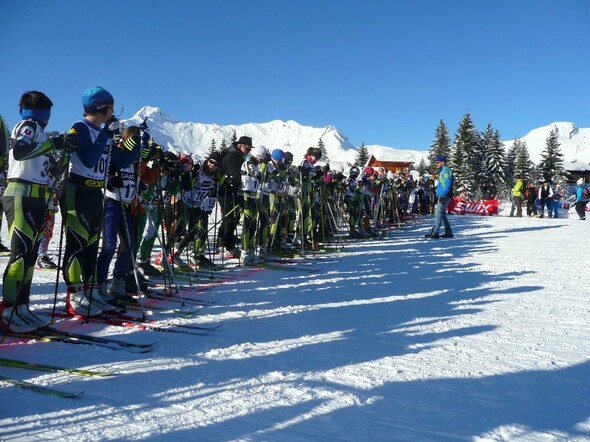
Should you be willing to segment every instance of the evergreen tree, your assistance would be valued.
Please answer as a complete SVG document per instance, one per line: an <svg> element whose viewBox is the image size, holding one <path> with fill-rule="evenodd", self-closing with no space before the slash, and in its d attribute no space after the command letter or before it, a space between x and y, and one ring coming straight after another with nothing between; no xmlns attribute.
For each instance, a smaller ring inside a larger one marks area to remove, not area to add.
<svg viewBox="0 0 590 442"><path fill-rule="evenodd" d="M358 167L364 167L367 163L369 161L370 157L368 150L363 142L360 147L359 147L357 156L354 165Z"/></svg>
<svg viewBox="0 0 590 442"><path fill-rule="evenodd" d="M489 122L485 131L482 133L481 140L482 164L480 182L493 184L497 189L501 189L505 182L506 161L505 157L504 146L501 140L499 131L493 129Z"/></svg>
<svg viewBox="0 0 590 442"><path fill-rule="evenodd" d="M223 153L227 152L229 148L229 146L226 141L227 140L223 139L220 145L220 152Z"/></svg>
<svg viewBox="0 0 590 442"><path fill-rule="evenodd" d="M474 198L479 187L479 179L481 164L481 160L480 137L468 112L463 118L459 126L454 142L454 148L451 165L454 176L454 190L456 195L463 194L470 199Z"/></svg>
<svg viewBox="0 0 590 442"><path fill-rule="evenodd" d="M428 158L430 163L429 168L431 173L436 173L436 167L435 158L440 155L444 156L450 160L451 154L451 140L445 122L441 119L435 133L435 139L433 142L429 151Z"/></svg>
<svg viewBox="0 0 590 442"><path fill-rule="evenodd" d="M212 139L209 148L208 155L210 155L216 151L217 149L216 143L215 139Z"/></svg>
<svg viewBox="0 0 590 442"><path fill-rule="evenodd" d="M539 165L539 168L541 176L552 185L559 184L563 187L567 181L567 173L564 169L563 155L561 154L560 144L556 130L552 130L546 140L546 146L541 155L541 161Z"/></svg>
<svg viewBox="0 0 590 442"><path fill-rule="evenodd" d="M426 162L424 158L421 158L420 162L417 167L416 169L420 175L420 176L429 175L430 175L428 164Z"/></svg>
<svg viewBox="0 0 590 442"><path fill-rule="evenodd" d="M517 139L507 152L505 157L506 163L504 178L505 181L503 186L500 186L500 193L509 198L513 197L511 192L513 187L515 183L515 175L516 165L517 149L520 145L516 143Z"/></svg>
<svg viewBox="0 0 590 442"><path fill-rule="evenodd" d="M324 144L321 138L318 141L317 147L321 150L321 160L324 162L328 163L329 161L328 153L327 152Z"/></svg>
<svg viewBox="0 0 590 442"><path fill-rule="evenodd" d="M231 139L231 143L229 144L233 144L238 141L237 135L235 130L234 129L232 135Z"/></svg>
<svg viewBox="0 0 590 442"><path fill-rule="evenodd" d="M517 138L514 142L515 164L514 171L514 175L520 177L525 181L529 182L535 180L535 165L530 159L528 148L525 142Z"/></svg>

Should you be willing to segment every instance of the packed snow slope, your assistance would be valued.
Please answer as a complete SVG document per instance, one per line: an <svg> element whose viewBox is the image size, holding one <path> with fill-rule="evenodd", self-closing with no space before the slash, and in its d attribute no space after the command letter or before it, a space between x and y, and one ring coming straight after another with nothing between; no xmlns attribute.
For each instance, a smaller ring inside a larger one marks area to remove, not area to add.
<svg viewBox="0 0 590 442"><path fill-rule="evenodd" d="M135 330L97 324L77 325L74 330L138 342L158 341L152 353L141 354L57 343L7 345L0 348L0 356L38 362L116 371L110 378L83 378L68 374L48 374L2 367L0 373L69 391L86 391L76 399L55 398L7 386L0 388L0 441L36 441L137 440L178 441L590 441L590 313L585 254L590 247L588 223L573 219L540 219L452 215L455 239L426 240L433 218L424 217L393 230L388 238L341 244L342 252L319 255L287 270L250 270L233 281L219 284L198 296L219 302L186 319L174 317L185 324L224 325L206 337ZM33 301L36 309L52 305L54 274L36 272ZM154 312L154 316L169 322L167 314ZM63 295L59 295L58 305L63 307Z"/></svg>

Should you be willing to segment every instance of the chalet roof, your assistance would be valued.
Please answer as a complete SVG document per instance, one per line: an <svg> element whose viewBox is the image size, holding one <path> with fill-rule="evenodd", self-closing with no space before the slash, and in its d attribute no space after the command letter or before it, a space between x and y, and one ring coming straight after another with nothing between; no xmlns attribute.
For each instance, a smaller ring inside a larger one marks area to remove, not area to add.
<svg viewBox="0 0 590 442"><path fill-rule="evenodd" d="M403 162L416 163L416 159L413 153L409 151L405 150L393 150L390 148L382 147L377 145L373 145L367 148L370 155L372 155L375 159L379 161L396 162Z"/></svg>

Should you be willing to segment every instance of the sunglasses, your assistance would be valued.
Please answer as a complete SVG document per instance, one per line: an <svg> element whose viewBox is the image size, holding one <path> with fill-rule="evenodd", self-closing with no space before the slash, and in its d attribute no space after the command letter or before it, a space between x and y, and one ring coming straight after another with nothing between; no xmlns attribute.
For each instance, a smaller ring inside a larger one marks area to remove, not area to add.
<svg viewBox="0 0 590 442"><path fill-rule="evenodd" d="M219 166L218 162L217 162L214 160L208 159L210 160L207 160L208 163L215 166Z"/></svg>
<svg viewBox="0 0 590 442"><path fill-rule="evenodd" d="M106 109L110 108L114 113L114 105L102 105L97 108L100 112L101 111L106 108Z"/></svg>

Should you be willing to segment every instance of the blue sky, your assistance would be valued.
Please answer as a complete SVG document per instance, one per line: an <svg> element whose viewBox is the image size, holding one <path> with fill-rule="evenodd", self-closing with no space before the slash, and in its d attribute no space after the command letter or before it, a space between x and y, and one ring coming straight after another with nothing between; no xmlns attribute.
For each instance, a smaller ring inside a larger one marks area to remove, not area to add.
<svg viewBox="0 0 590 442"><path fill-rule="evenodd" d="M589 77L590 73L590 1L582 0L437 0L367 0L129 1L6 0L0 15L0 53L5 58L0 74L0 112L12 127L18 119L18 101L23 91L36 89L44 92L55 102L49 129L63 131L82 116L81 93L87 87L100 84L113 94L122 118L129 118L144 105L156 106L181 121L226 124L260 123L282 118L317 127L332 125L341 130L354 145L377 144L397 148L428 150L440 119L446 121L452 136L464 114L469 111L481 131L489 121L505 140L523 136L530 130L557 121L571 121L580 127L590 127Z"/></svg>

